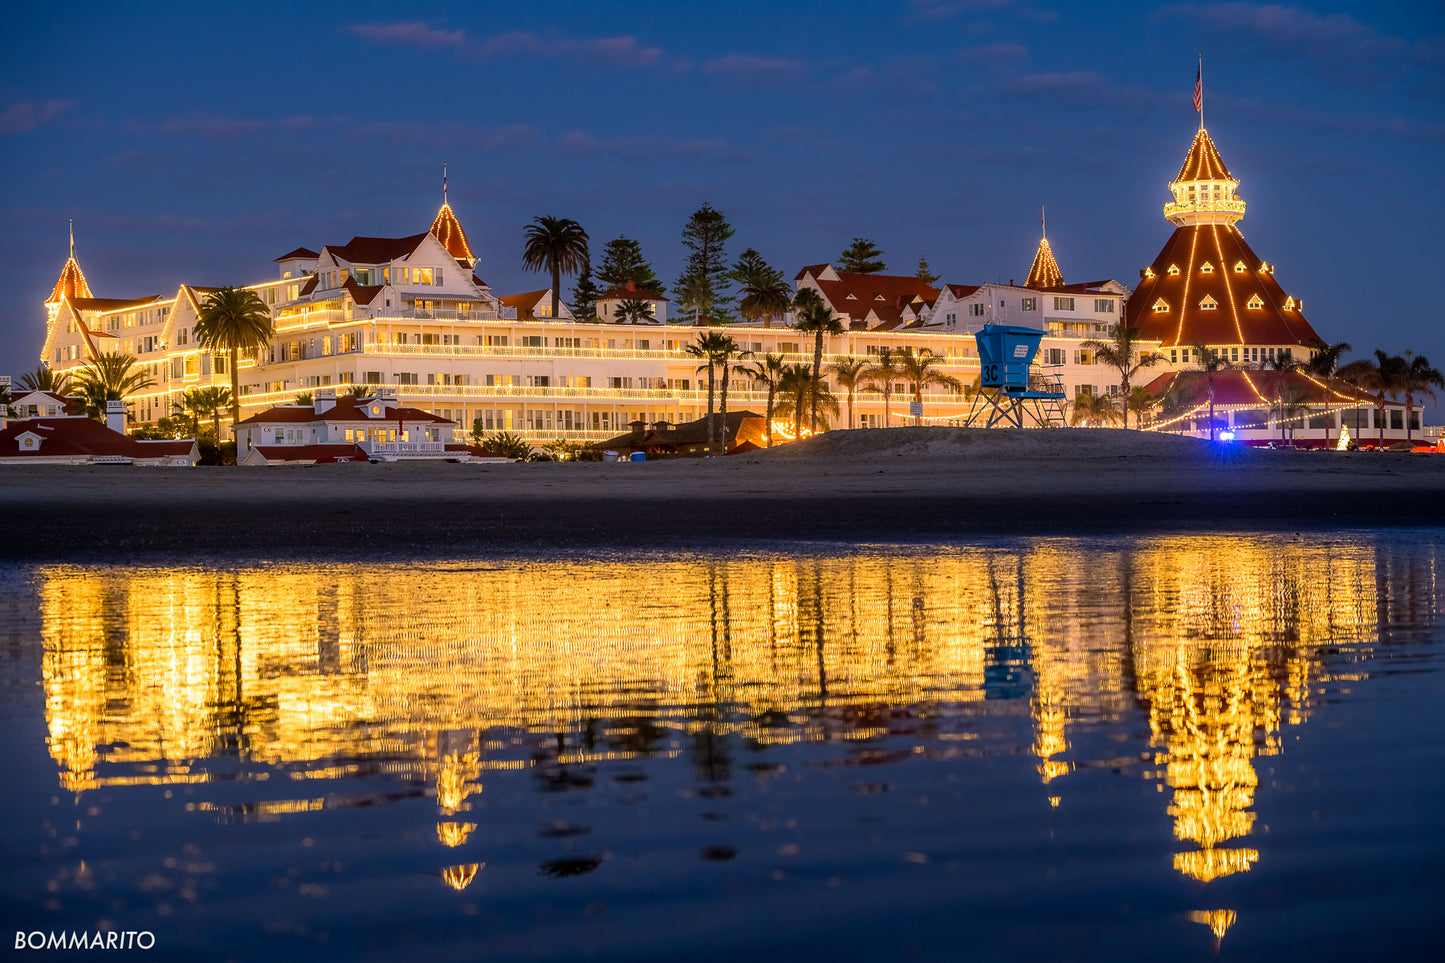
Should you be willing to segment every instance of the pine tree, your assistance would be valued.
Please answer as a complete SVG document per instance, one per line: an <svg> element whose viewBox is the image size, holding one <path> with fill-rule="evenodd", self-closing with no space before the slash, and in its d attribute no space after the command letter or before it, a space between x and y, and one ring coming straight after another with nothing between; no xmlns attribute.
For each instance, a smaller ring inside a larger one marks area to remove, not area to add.
<svg viewBox="0 0 1445 963"><path fill-rule="evenodd" d="M885 264L881 259L883 252L867 238L855 237L851 245L840 254L838 269L843 272L868 274L879 273L885 270Z"/></svg>
<svg viewBox="0 0 1445 963"><path fill-rule="evenodd" d="M729 310L733 299L727 295L730 282L725 257L724 245L735 233L722 214L705 203L690 218L683 231L682 240L689 253L686 266L676 283L680 305L693 311L696 320L704 316L721 323L731 320Z"/></svg>
<svg viewBox="0 0 1445 963"><path fill-rule="evenodd" d="M783 280L783 272L770 266L755 249L750 248L745 250L728 274L729 278L744 287L768 288Z"/></svg>
<svg viewBox="0 0 1445 963"><path fill-rule="evenodd" d="M596 301L602 292L593 281L590 260L584 266L572 291L572 298L570 306L574 317L583 321L596 319Z"/></svg>
<svg viewBox="0 0 1445 963"><path fill-rule="evenodd" d="M927 261L926 256L920 256L918 266L915 277L926 285L933 286L939 279L939 275L934 274L931 270Z"/></svg>
<svg viewBox="0 0 1445 963"><path fill-rule="evenodd" d="M664 294L666 289L656 276L651 265L643 258L639 242L621 235L605 245L601 265L595 277L604 287L604 291L623 286L632 281L637 288L649 290L659 295Z"/></svg>

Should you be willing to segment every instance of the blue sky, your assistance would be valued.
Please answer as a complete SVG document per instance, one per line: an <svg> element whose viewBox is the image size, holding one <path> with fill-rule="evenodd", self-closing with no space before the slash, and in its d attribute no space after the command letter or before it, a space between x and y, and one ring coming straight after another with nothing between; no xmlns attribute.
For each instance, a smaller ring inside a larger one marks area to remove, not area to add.
<svg viewBox="0 0 1445 963"><path fill-rule="evenodd" d="M1047 204L1050 239L1067 280L1114 277L1132 285L1170 233L1160 209L1197 124L1191 101L1197 54L1205 56L1206 122L1250 209L1240 228L1325 338L1396 351L1412 348L1445 367L1438 218L1445 209L1445 4L1417 3L1087 3L1044 0L904 0L874 3L384 4L79 4L8 11L0 63L0 374L32 369L44 335L42 304L66 255L66 220L74 217L80 263L98 296L170 295L178 284L248 283L273 276L272 258L292 248L425 230L440 201L440 167L449 164L452 202L481 260L479 273L500 295L545 286L520 266L521 230L538 213L576 218L600 246L620 233L635 237L669 284L683 263L679 234L685 218L705 200L725 213L737 231L728 254L753 246L790 276L803 264L832 260L855 234L879 243L890 269L911 274L921 254L948 282L1023 279L1037 242L1039 205Z"/></svg>

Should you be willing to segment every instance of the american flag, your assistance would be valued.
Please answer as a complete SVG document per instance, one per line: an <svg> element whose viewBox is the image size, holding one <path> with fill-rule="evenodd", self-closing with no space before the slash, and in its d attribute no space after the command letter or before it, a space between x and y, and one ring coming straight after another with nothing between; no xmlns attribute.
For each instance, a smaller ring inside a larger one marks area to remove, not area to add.
<svg viewBox="0 0 1445 963"><path fill-rule="evenodd" d="M1202 73L1202 62L1198 70L1195 87L1194 86L1193 103L1194 109L1198 112L1202 112L1203 96Z"/></svg>

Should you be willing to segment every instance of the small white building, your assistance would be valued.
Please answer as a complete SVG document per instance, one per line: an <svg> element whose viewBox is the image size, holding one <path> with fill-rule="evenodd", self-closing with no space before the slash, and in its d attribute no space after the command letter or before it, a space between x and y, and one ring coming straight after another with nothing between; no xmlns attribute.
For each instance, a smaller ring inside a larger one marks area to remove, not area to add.
<svg viewBox="0 0 1445 963"><path fill-rule="evenodd" d="M369 458L384 460L456 457L447 453L457 423L420 409L397 406L393 390L382 389L372 397L347 396L338 399L332 390L318 391L314 406L290 405L277 406L240 422L237 426L237 462L243 464L265 464L277 461L272 449L302 446L355 446ZM254 449L265 449L258 459L250 458Z"/></svg>
<svg viewBox="0 0 1445 963"><path fill-rule="evenodd" d="M667 324L666 312L668 299L648 289L638 288L635 282L629 280L625 285L614 288L597 298L595 305L598 319L603 323L624 323L620 316L619 309L622 303L629 300L642 301L649 313L649 318L632 322L642 324Z"/></svg>

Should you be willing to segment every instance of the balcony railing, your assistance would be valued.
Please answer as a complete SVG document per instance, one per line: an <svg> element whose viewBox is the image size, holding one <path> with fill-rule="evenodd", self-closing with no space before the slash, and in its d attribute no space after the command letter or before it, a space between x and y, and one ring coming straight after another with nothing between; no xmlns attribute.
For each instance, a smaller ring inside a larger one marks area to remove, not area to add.
<svg viewBox="0 0 1445 963"><path fill-rule="evenodd" d="M437 456L445 453L445 442L417 442L413 441L399 442L374 442L362 443L361 447L374 456Z"/></svg>

